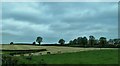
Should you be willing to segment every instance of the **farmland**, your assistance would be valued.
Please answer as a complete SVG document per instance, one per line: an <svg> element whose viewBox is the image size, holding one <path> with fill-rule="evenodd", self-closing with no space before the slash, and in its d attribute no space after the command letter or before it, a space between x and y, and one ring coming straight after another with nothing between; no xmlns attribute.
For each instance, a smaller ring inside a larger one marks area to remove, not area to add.
<svg viewBox="0 0 120 66"><path fill-rule="evenodd" d="M75 47L59 46L43 46L27 45L0 45L1 48L0 49L5 50L20 50L22 51L31 50L35 51L36 50L46 49L46 51L42 51L36 52L31 53L32 54L31 59L32 60L26 59L26 58L30 57L30 53L25 53L24 55L19 55L19 54L12 56L14 57L18 59L19 59L18 62L18 64L40 64L42 59L43 60L45 60L43 61L47 64L118 64L118 48L89 48ZM2 54L4 54L2 55L11 53L14 51L7 52L3 51ZM50 52L49 54L47 53Z"/></svg>
<svg viewBox="0 0 120 66"><path fill-rule="evenodd" d="M33 55L32 60L28 60L26 59L27 57L28 56L18 57L20 59L19 63L32 64L39 64L40 63L42 59L44 59L44 63L49 64L118 64L118 54L117 50L105 50L97 51L99 50L94 50L92 51L85 51L81 52L69 53L57 54L53 55L55 54L47 55L39 56L41 55L35 56L34 57Z"/></svg>
<svg viewBox="0 0 120 66"><path fill-rule="evenodd" d="M65 47L65 46L34 46L34 45L0 45L2 50L40 50L40 49L46 49L47 51L44 51L44 52L37 52L37 53L34 53L34 55L39 55L39 53L42 53L44 55L44 54L47 54L47 52L50 52L51 54L55 54L58 53L60 51L61 53L80 52L80 51L100 50L100 48L80 48L80 47ZM113 48L102 48L102 49L113 49ZM28 54L25 54L28 55ZM115 49L115 48L114 48ZM117 48L116 49L117 49Z"/></svg>

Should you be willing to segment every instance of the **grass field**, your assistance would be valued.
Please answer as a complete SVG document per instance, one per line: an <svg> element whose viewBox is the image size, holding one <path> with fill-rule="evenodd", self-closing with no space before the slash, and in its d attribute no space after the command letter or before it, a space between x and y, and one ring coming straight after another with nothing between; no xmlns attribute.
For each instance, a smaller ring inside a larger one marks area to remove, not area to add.
<svg viewBox="0 0 120 66"><path fill-rule="evenodd" d="M1 46L0 49L9 50L33 50L37 49L35 50L42 49L47 49L47 51L40 52L34 53L33 54L32 58L31 60L27 59L25 59L29 57L29 54L28 54L24 56L13 56L20 60L18 62L18 63L23 64L23 63L28 64L40 64L42 61L42 63L51 64L118 64L118 48L100 48L102 49L98 48L87 48L73 47L57 46L42 46L26 45L0 45ZM58 51L60 51L62 52L58 54ZM52 54L47 54L47 52L49 52ZM39 54L42 53L42 55ZM40 60L44 59L43 60L43 61ZM6 52L1 52L4 53ZM11 53L10 51L9 53Z"/></svg>
<svg viewBox="0 0 120 66"><path fill-rule="evenodd" d="M35 56L34 57L33 55L32 60L28 60L26 59L27 57L28 56L18 57L20 61L19 62L19 63L32 64L39 64L41 61L41 59L44 59L44 62L47 64L118 64L118 51L117 50L113 50L109 49L111 50L99 50L101 51L97 50L89 51L84 51L80 52L70 53L56 54L45 55L39 56L41 55Z"/></svg>

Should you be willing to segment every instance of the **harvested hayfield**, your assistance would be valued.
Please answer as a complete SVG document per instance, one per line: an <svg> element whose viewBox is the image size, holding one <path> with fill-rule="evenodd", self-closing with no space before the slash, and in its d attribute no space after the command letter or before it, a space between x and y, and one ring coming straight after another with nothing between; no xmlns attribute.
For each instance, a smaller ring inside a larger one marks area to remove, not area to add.
<svg viewBox="0 0 120 66"><path fill-rule="evenodd" d="M61 53L67 53L74 52L87 51L94 50L107 49L105 50L110 49L118 49L116 48L84 48L76 47L72 47L58 46L41 46L27 45L0 45L1 46L0 49L5 50L33 50L37 49L35 50L41 49L45 49L48 51L38 52L34 53L34 55L39 55L41 53L43 55L48 53L46 52L50 52L50 54L54 54L58 53L56 54ZM27 54L26 53L26 55L27 55Z"/></svg>

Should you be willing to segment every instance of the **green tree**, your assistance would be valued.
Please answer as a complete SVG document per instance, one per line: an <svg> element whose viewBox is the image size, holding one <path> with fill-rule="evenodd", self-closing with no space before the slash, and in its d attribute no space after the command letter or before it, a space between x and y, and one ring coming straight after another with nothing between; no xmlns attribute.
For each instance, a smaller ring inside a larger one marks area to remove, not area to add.
<svg viewBox="0 0 120 66"><path fill-rule="evenodd" d="M97 39L95 39L95 44L98 45L99 44L99 40Z"/></svg>
<svg viewBox="0 0 120 66"><path fill-rule="evenodd" d="M113 38L114 44L120 44L120 39L118 38L114 39Z"/></svg>
<svg viewBox="0 0 120 66"><path fill-rule="evenodd" d="M64 39L61 39L57 42L60 43L62 45L64 45L65 41Z"/></svg>
<svg viewBox="0 0 120 66"><path fill-rule="evenodd" d="M78 37L77 39L77 43L80 45L84 44L83 43L82 41L83 41L82 37Z"/></svg>
<svg viewBox="0 0 120 66"><path fill-rule="evenodd" d="M74 39L73 41L73 45L74 43L76 46L77 42L77 39Z"/></svg>
<svg viewBox="0 0 120 66"><path fill-rule="evenodd" d="M71 41L70 39L69 44L72 45L73 43L72 39Z"/></svg>
<svg viewBox="0 0 120 66"><path fill-rule="evenodd" d="M103 46L104 48L105 44L107 44L107 41L105 37L100 37L99 42L101 43L99 43L102 48Z"/></svg>
<svg viewBox="0 0 120 66"><path fill-rule="evenodd" d="M83 43L84 47L86 47L88 43L88 39L85 37L83 37Z"/></svg>
<svg viewBox="0 0 120 66"><path fill-rule="evenodd" d="M109 39L108 44L114 44L114 40L113 39Z"/></svg>
<svg viewBox="0 0 120 66"><path fill-rule="evenodd" d="M42 37L37 37L36 42L40 43L38 44L40 45L42 41Z"/></svg>
<svg viewBox="0 0 120 66"><path fill-rule="evenodd" d="M94 46L95 42L95 37L91 35L90 37L89 35L89 44L90 46Z"/></svg>

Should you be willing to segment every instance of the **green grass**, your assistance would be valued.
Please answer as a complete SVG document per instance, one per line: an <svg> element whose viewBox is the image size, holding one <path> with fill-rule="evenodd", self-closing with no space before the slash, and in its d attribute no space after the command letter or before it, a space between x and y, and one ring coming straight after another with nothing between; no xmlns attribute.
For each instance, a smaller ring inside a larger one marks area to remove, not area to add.
<svg viewBox="0 0 120 66"><path fill-rule="evenodd" d="M33 56L32 59L33 60L29 60L25 59L27 57L19 57L19 61L20 59L19 63L24 63L28 64L26 63L31 64L39 64L42 58L43 60L44 58L44 62L48 64L118 64L118 50L94 50L92 51L87 51L72 53L66 53L62 54L50 55L37 56Z"/></svg>

